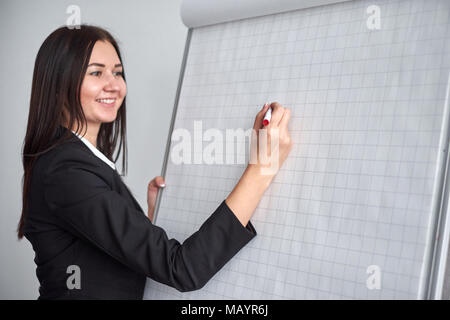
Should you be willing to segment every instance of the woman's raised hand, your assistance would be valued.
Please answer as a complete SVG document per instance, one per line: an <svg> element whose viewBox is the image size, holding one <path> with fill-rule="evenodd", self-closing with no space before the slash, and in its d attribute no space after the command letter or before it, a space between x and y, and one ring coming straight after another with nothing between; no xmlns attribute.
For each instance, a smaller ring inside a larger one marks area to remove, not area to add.
<svg viewBox="0 0 450 320"><path fill-rule="evenodd" d="M249 165L259 167L262 174L269 175L275 175L286 159L292 148L293 144L289 133L288 124L291 113L290 109L284 107L276 101L270 104L265 104L262 109L256 116L253 128L251 152L250 161ZM263 126L263 120L266 113L271 106L272 114L270 122L267 126Z"/></svg>

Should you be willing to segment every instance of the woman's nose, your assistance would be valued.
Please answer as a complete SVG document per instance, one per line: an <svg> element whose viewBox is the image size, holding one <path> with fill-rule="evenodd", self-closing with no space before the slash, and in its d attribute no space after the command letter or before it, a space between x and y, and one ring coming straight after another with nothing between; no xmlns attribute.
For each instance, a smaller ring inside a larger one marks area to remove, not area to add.
<svg viewBox="0 0 450 320"><path fill-rule="evenodd" d="M105 90L110 91L116 91L120 90L120 77L113 76L115 75L111 73L107 73L106 76L106 82L104 88Z"/></svg>

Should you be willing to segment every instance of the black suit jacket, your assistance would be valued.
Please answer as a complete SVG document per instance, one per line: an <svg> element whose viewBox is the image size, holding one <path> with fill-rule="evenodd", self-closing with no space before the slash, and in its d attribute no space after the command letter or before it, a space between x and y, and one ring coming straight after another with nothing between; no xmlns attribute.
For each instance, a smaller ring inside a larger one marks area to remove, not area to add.
<svg viewBox="0 0 450 320"><path fill-rule="evenodd" d="M161 228L152 224L123 182L118 173L97 157L91 151L79 138L72 134L71 140L56 147L38 158L33 167L24 231L24 235L31 243L35 252L36 273L40 282L39 299L142 299L147 277L175 288L182 292L200 289L229 260L257 234L250 222L245 229L224 201L218 207L196 232L181 244L176 239L168 239L166 232ZM71 284L75 273L70 268L71 264L79 267L81 289L66 285L69 276ZM55 136L55 140L67 129L60 127Z"/></svg>

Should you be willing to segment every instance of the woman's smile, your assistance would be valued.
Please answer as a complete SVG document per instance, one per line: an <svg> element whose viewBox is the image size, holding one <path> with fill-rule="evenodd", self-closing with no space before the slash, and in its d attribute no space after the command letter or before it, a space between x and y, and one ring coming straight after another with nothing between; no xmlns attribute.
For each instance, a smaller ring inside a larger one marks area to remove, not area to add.
<svg viewBox="0 0 450 320"><path fill-rule="evenodd" d="M108 107L113 107L115 106L116 98L99 98L101 99L96 99L96 103L97 102L103 106Z"/></svg>

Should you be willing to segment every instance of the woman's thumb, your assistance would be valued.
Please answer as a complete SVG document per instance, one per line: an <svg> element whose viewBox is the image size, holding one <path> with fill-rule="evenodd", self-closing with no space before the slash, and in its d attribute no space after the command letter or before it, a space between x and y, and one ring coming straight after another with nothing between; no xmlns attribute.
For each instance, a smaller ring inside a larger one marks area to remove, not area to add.
<svg viewBox="0 0 450 320"><path fill-rule="evenodd" d="M166 185L165 186L165 181L163 177L162 176L158 176L157 178L156 176L156 181L158 186L161 187L165 187Z"/></svg>
<svg viewBox="0 0 450 320"><path fill-rule="evenodd" d="M265 103L262 109L257 113L254 124L253 129L256 130L257 130L263 127L262 122L265 115L270 106L270 104L269 103Z"/></svg>

